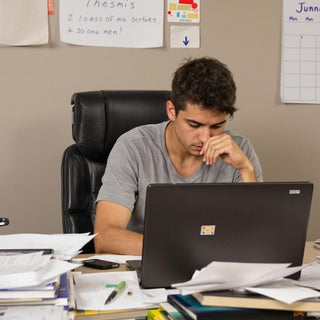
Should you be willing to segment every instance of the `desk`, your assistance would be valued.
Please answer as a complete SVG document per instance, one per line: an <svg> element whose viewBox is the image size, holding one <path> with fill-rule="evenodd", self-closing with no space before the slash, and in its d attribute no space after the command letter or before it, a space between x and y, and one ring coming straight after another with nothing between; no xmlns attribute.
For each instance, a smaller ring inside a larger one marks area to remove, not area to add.
<svg viewBox="0 0 320 320"><path fill-rule="evenodd" d="M317 260L316 256L320 255L320 251L314 248L313 247L313 242L309 241L311 242L306 242L303 263L309 263ZM88 315L77 316L76 315L75 320L98 320L117 319L121 319L121 318L117 318L116 313L111 313L106 314ZM116 272L113 270L98 270L90 268L84 267L82 266L77 269L77 271L86 272ZM129 269L124 265L121 265L120 267L115 270L120 271L125 271ZM125 318L127 319L135 316L132 314L127 314L129 315ZM92 255L81 255L82 259L84 257L89 257ZM141 311L146 314L147 313L146 309L145 311ZM141 312L139 312L138 311L137 316L141 314ZM123 320L123 315L122 317Z"/></svg>

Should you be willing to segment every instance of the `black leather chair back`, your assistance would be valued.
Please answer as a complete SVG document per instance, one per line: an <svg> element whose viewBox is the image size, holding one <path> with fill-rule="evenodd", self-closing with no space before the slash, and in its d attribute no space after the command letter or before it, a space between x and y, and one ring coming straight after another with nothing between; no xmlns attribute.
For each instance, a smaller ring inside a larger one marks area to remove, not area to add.
<svg viewBox="0 0 320 320"><path fill-rule="evenodd" d="M64 151L62 162L62 217L64 233L78 233L93 232L93 228L96 198L101 185L101 180L109 153L117 139L121 134L139 125L157 123L167 120L166 107L166 102L169 98L170 91L100 91L80 92L73 94L71 103L73 114L72 135L75 142ZM88 253L94 252L93 240L83 248L83 252Z"/></svg>

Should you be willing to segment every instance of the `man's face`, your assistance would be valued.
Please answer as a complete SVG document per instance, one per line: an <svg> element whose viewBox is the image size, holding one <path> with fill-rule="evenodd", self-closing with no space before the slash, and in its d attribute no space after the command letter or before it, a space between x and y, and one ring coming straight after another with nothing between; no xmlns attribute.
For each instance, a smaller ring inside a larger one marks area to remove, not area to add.
<svg viewBox="0 0 320 320"><path fill-rule="evenodd" d="M179 111L178 115L176 116L173 108L173 112L172 119L169 114L170 120L173 120L174 128L174 132L178 143L177 147L181 149L182 152L186 152L193 155L193 156L200 157L200 153L203 145L210 137L220 135L225 128L228 117L228 114L224 113L214 113L209 110L205 110L196 105L193 105L188 103L185 110Z"/></svg>

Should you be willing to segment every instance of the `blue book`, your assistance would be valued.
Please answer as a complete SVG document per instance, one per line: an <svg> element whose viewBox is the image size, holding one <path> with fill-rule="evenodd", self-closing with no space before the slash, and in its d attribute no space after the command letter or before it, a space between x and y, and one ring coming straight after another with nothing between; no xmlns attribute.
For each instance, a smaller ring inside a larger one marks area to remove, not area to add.
<svg viewBox="0 0 320 320"><path fill-rule="evenodd" d="M185 295L177 294L175 295L168 295L168 302L180 311L185 317L189 319L200 320L210 320L214 319L225 320L235 320L233 319L242 320L268 320L272 319L279 320L299 320L306 319L306 314L303 312L298 312L286 311L255 309L237 308L221 307L207 306L203 306L191 295Z"/></svg>
<svg viewBox="0 0 320 320"><path fill-rule="evenodd" d="M63 306L66 309L68 309L69 305L69 286L67 273L65 273L61 275L60 276L59 286L57 292L57 296L55 300L55 305Z"/></svg>

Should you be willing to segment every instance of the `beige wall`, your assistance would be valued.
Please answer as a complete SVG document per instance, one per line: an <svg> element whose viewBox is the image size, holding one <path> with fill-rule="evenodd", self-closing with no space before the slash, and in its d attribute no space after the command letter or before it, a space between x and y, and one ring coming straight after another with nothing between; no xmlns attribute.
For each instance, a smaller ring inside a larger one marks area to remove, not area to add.
<svg viewBox="0 0 320 320"><path fill-rule="evenodd" d="M263 167L265 181L298 180L312 180L315 185L313 203L308 235L310 241L320 236L319 198L320 154L319 146L320 126L320 105L286 105L281 103L279 96L281 44L281 0L201 0L201 49L169 49L169 24L165 22L165 47L158 49L128 49L72 46L59 42L58 11L58 0L55 15L50 18L50 45L42 47L0 47L0 85L1 95L0 118L0 216L9 216L11 225L1 229L1 233L26 232L56 233L62 231L60 205L60 164L63 151L72 142L70 98L73 92L104 89L170 89L171 75L183 57L213 56L225 62L233 72L238 88L237 112L230 126L250 139L258 152Z"/></svg>

